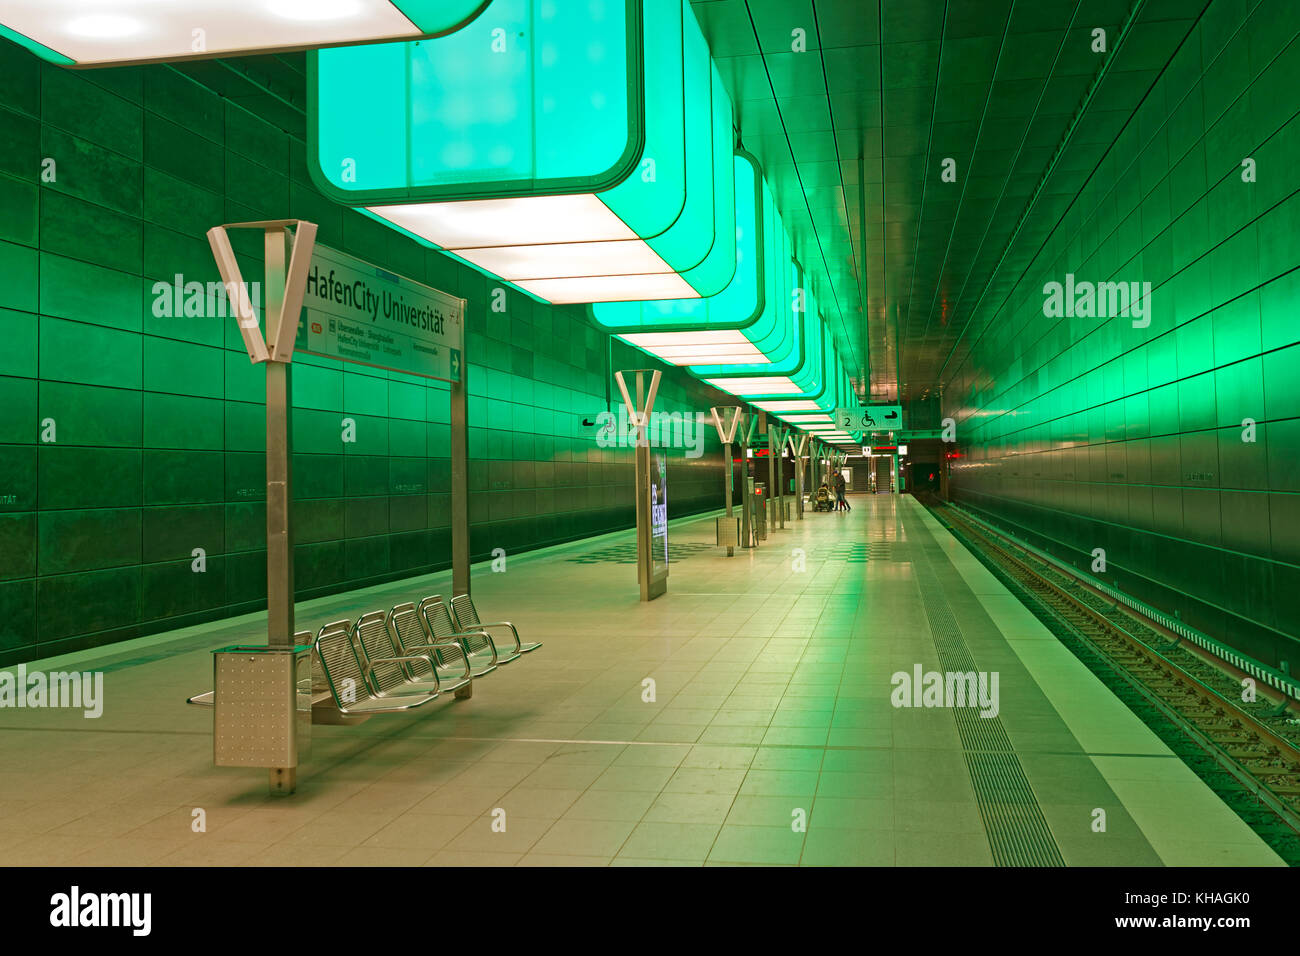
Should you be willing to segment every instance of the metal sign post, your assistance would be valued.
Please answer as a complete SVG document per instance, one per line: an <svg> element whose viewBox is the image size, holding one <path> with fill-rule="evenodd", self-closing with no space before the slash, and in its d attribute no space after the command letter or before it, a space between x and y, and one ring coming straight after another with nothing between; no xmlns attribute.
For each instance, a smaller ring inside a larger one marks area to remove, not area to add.
<svg viewBox="0 0 1300 956"><path fill-rule="evenodd" d="M759 416L750 413L740 434L740 443L744 485L742 493L742 547L752 548L757 546L757 539L752 521L753 495L753 481L749 475L749 455Z"/></svg>
<svg viewBox="0 0 1300 956"><path fill-rule="evenodd" d="M208 239L234 310L251 362L266 365L267 649L291 655L295 652L293 535L291 521L292 500L291 365L317 226L301 219L227 224L208 230ZM258 656L248 649L247 653L217 655L214 706L214 761L246 766L256 753L277 753L280 765L268 767L270 792L290 795L296 788L299 735L304 732L296 714L298 689L294 666L258 665ZM261 229L264 233L265 273L265 336L261 333L226 230L232 228ZM249 738L236 744L241 717ZM241 702L234 701L234 687L244 687ZM292 227L292 249L286 266L286 247ZM225 671L243 665L242 678ZM220 694L228 680L233 693ZM261 714L276 714L278 720L269 720Z"/></svg>
<svg viewBox="0 0 1300 956"><path fill-rule="evenodd" d="M713 420L723 447L725 470L725 519L719 519L717 526L717 541L720 547L725 543L728 557L734 556L735 545L739 538L733 513L733 492L734 466L732 458L732 446L743 411L739 406L721 408L715 407L711 409Z"/></svg>
<svg viewBox="0 0 1300 956"><path fill-rule="evenodd" d="M315 243L316 224L288 219L221 225L206 233L251 362L266 365L267 585L268 618L266 647L233 646L217 653L214 678L214 762L220 766L267 766L273 794L292 794L302 747L310 743L311 679L301 677L310 647L295 645L292 503L292 360L295 351L451 382L452 402L453 544L454 581L468 591L468 535L465 478L463 331L464 301ZM264 233L265 285L265 332L261 329L229 238L229 229L258 229Z"/></svg>
<svg viewBox="0 0 1300 956"><path fill-rule="evenodd" d="M808 438L806 465L807 471L808 487L815 489L819 456L819 442L814 438Z"/></svg>
<svg viewBox="0 0 1300 956"><path fill-rule="evenodd" d="M760 426L765 437L768 451L768 479L765 490L766 496L764 503L764 531L775 529L775 517L772 511L776 491L775 468L772 449L773 439L773 424L769 421L765 412L761 412ZM761 536L766 539L766 532Z"/></svg>
<svg viewBox="0 0 1300 956"><path fill-rule="evenodd" d="M772 472L772 485L775 490L770 493L776 510L776 521L772 522L773 528L784 530L785 506L783 454L788 433L781 425L773 423L768 426L768 441Z"/></svg>
<svg viewBox="0 0 1300 956"><path fill-rule="evenodd" d="M667 549L667 503L663 493L662 456L658 455L653 462L649 445L648 428L661 376L660 370L636 369L635 374L636 401L632 399L622 370L615 373L615 378L631 420L636 428L636 494L638 577L641 601L650 601L666 593L668 572ZM648 393L645 386L645 376L647 372L651 375Z"/></svg>
<svg viewBox="0 0 1300 956"><path fill-rule="evenodd" d="M796 437L795 433L791 432L787 436L787 445L791 451L794 464L795 478L795 508L796 520L803 521L804 513L804 498L803 494L804 482L804 454L809 444L809 436L805 433Z"/></svg>
<svg viewBox="0 0 1300 956"><path fill-rule="evenodd" d="M470 594L470 544L467 459L468 454L467 371L461 358L459 365L459 380L450 384L450 462L452 589L454 595Z"/></svg>

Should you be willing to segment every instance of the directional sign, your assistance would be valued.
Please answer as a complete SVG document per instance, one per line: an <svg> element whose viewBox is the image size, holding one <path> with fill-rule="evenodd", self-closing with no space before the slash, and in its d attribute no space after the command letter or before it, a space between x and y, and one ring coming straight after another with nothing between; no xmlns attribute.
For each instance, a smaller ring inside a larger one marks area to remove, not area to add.
<svg viewBox="0 0 1300 956"><path fill-rule="evenodd" d="M902 427L901 405L870 405L872 406L849 408L836 408L834 415L834 422L836 427L843 430L861 432L883 430L896 430Z"/></svg>
<svg viewBox="0 0 1300 956"><path fill-rule="evenodd" d="M392 273L336 250L316 245L306 280L306 288L295 350L335 359L452 382L461 381L464 341L464 300Z"/></svg>

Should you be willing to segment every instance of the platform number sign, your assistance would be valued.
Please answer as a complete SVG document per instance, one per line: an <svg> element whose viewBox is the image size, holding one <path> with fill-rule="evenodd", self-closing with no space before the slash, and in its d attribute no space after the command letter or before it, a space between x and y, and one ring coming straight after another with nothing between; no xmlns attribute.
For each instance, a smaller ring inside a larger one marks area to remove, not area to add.
<svg viewBox="0 0 1300 956"><path fill-rule="evenodd" d="M885 431L901 430L903 425L900 405L870 405L870 406L850 408L836 408L834 416L835 426L839 429L852 432Z"/></svg>

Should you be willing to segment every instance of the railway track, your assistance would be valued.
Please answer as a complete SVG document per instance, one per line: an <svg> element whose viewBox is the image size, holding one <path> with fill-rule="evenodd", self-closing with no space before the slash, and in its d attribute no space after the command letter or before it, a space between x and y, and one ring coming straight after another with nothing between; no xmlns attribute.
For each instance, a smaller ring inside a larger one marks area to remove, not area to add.
<svg viewBox="0 0 1300 956"><path fill-rule="evenodd" d="M922 500L933 514L1015 593L1072 651L1290 865L1300 865L1300 726L1286 708L1262 697L1253 702L1241 701L1242 685L1229 666L1144 623L1144 619L974 519L961 510L932 498Z"/></svg>

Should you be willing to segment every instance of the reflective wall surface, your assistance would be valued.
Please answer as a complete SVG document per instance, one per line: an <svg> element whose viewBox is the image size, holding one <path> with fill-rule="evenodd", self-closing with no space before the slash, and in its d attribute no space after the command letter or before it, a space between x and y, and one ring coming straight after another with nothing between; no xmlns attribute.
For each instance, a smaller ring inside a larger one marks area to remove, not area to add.
<svg viewBox="0 0 1300 956"><path fill-rule="evenodd" d="M52 65L0 41L0 416L0 665L258 609L265 603L264 372L249 363L232 318L155 313L155 283L219 281L204 232L215 224L293 216L319 223L319 242L468 299L471 523L475 560L627 527L634 523L632 451L598 444L595 417L609 407L612 370L647 365L648 358L591 327L581 308L551 308L504 289L487 277L321 197L309 183L302 141L167 66L76 73ZM302 599L450 566L449 394L443 383L299 355L293 366L296 584ZM709 427L698 459L670 450L669 503L673 517L721 505L722 473L716 434ZM676 369L666 370L657 409L695 413L720 402L720 394ZM260 237L235 235L246 279L260 273Z"/></svg>
<svg viewBox="0 0 1300 956"><path fill-rule="evenodd" d="M1248 5L1215 0L1145 96L1092 177L1058 222L1030 224L1039 251L1022 277L991 289L954 359L943 406L957 420L959 455L951 471L954 497L1090 567L1104 551L1104 578L1267 661L1297 663L1293 642L1300 628L1300 320L1300 199L1294 169L1300 146L1295 90L1300 87L1300 9L1293 4ZM1101 282L1121 282L1148 299L1124 315L1114 309L1123 290ZM1065 293L1074 285L1073 315Z"/></svg>

